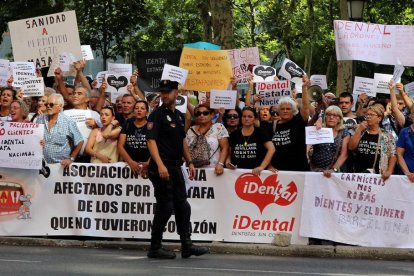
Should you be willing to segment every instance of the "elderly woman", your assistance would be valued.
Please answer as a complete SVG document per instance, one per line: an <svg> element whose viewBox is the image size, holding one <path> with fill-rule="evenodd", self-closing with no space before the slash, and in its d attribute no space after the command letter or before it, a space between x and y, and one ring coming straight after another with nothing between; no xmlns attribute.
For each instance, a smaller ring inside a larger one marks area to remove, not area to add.
<svg viewBox="0 0 414 276"><path fill-rule="evenodd" d="M414 104L410 109L411 113L410 114L411 120L413 123L408 127L402 129L399 135L397 143L397 155L398 163L402 172L408 177L409 181L414 182Z"/></svg>
<svg viewBox="0 0 414 276"><path fill-rule="evenodd" d="M11 121L14 122L27 122L27 117L29 113L29 108L24 101L20 100L15 100L11 103L10 108L10 113Z"/></svg>
<svg viewBox="0 0 414 276"><path fill-rule="evenodd" d="M362 123L360 123L354 134L350 139L348 146L348 149L355 152L354 161L354 169L356 173L367 172L380 173L382 177L385 180L389 178L393 171L396 163L396 146L393 136L380 128L380 124L384 116L385 108L379 104L373 104L367 108L365 119Z"/></svg>
<svg viewBox="0 0 414 276"><path fill-rule="evenodd" d="M229 151L228 140L229 135L223 124L219 123L212 123L212 118L214 115L214 110L210 109L207 104L199 104L194 110L194 115L196 118L196 125L193 126L187 131L186 140L189 146L190 153L195 166L198 167L208 167L215 168L215 173L220 176L224 171L224 164Z"/></svg>
<svg viewBox="0 0 414 276"><path fill-rule="evenodd" d="M332 172L338 172L348 157L348 145L350 137L347 128L344 127L343 122L343 115L341 109L336 106L330 106L325 111L323 127L332 129L334 138L334 142L330 143L316 144L312 146L310 161L310 167L311 171L323 171L325 176L330 177Z"/></svg>
<svg viewBox="0 0 414 276"><path fill-rule="evenodd" d="M230 142L231 153L226 162L226 166L231 169L237 168L252 169L252 173L258 175L265 169L267 168L275 151L274 147L269 136L261 129L254 126L257 115L256 110L250 106L246 106L242 112L242 128L235 131L230 135Z"/></svg>
<svg viewBox="0 0 414 276"><path fill-rule="evenodd" d="M298 110L297 102L293 98L287 97L281 98L278 103L278 114L281 119L274 123L272 140L274 144L276 151L272 158L270 170L275 171L279 170L294 171L309 171L309 166L307 156L307 152L305 134L305 128L307 124L309 116L309 97L307 91L310 82L306 74L303 78L302 95L302 109Z"/></svg>

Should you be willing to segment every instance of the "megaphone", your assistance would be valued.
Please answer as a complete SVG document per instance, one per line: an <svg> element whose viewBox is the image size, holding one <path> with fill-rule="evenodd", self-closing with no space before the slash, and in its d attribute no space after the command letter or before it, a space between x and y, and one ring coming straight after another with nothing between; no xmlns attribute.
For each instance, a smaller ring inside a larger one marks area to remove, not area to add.
<svg viewBox="0 0 414 276"><path fill-rule="evenodd" d="M321 87L317 85L313 85L309 87L307 91L310 99L311 101L318 102L322 100L323 92Z"/></svg>

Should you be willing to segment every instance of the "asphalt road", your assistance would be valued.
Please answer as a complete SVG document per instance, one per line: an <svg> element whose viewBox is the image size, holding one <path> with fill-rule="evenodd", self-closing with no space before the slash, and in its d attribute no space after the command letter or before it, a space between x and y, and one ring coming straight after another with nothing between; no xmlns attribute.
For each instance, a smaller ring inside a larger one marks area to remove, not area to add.
<svg viewBox="0 0 414 276"><path fill-rule="evenodd" d="M307 258L278 257L212 254L182 260L178 252L176 260L152 260L146 258L146 252L133 250L100 249L82 248L42 247L18 246L0 246L0 275L115 275L239 275L330 275L335 276L358 275L414 275L414 262L371 260L339 259Z"/></svg>

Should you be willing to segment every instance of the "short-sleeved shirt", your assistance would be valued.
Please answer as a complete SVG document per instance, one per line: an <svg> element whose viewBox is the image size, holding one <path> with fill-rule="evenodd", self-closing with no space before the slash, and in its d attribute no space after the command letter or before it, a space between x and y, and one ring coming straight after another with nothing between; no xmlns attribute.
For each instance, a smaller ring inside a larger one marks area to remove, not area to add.
<svg viewBox="0 0 414 276"><path fill-rule="evenodd" d="M126 135L126 138L124 147L129 156L136 162L146 162L150 158L150 154L148 148L146 139L147 127L146 123L144 126L137 128L134 123L135 118L129 118L123 125L121 133Z"/></svg>
<svg viewBox="0 0 414 276"><path fill-rule="evenodd" d="M210 150L209 155L210 159L210 163L209 167L215 167L218 162L219 162L220 150L219 140L224 138L228 138L229 136L227 129L225 128L223 124L219 123L214 123L208 131L204 134L209 145ZM190 129L187 131L186 140L189 146L190 145L194 142L196 138L196 134Z"/></svg>
<svg viewBox="0 0 414 276"><path fill-rule="evenodd" d="M294 171L309 171L309 167L307 159L306 150L305 128L308 121L304 121L300 113L298 113L289 121L281 124L277 124L271 141L274 143L276 151L272 159L271 163L273 167L279 170Z"/></svg>
<svg viewBox="0 0 414 276"><path fill-rule="evenodd" d="M251 136L243 136L242 129L238 129L230 134L229 143L231 150L231 160L234 165L237 165L238 168L248 169L252 169L260 166L267 152L265 145L265 143L271 141L270 137L268 136L266 132L256 126Z"/></svg>
<svg viewBox="0 0 414 276"><path fill-rule="evenodd" d="M355 151L355 157L354 164L355 172L358 173L363 172L374 167L375 156L378 148L378 152L375 167L375 172L379 172L380 150L378 143L379 134L369 134L366 130L362 135L359 142L356 150Z"/></svg>
<svg viewBox="0 0 414 276"><path fill-rule="evenodd" d="M45 125L44 139L45 143L43 151L46 162L50 164L53 163L58 163L66 158L70 157L70 154L76 145L83 141L83 137L78 128L75 121L67 116L62 112L58 113L58 118L54 126L49 130L48 125L49 120L47 115L40 116L37 123Z"/></svg>
<svg viewBox="0 0 414 276"><path fill-rule="evenodd" d="M407 165L410 172L414 172L414 142L413 144L414 138L414 133L411 128L412 127L406 127L408 128L403 128L400 132L397 143L397 147L405 149L403 157Z"/></svg>
<svg viewBox="0 0 414 276"><path fill-rule="evenodd" d="M185 122L183 114L179 110L175 109L174 112L166 107L161 106L153 111L148 118L146 139L155 139L157 145L159 154L162 159L178 161L178 160L182 160L183 154L183 139L185 139L185 135L184 124Z"/></svg>

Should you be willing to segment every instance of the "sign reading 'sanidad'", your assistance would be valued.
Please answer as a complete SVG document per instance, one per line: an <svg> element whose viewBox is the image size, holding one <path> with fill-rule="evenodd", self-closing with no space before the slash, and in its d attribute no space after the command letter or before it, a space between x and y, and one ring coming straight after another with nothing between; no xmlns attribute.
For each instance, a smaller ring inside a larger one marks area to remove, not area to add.
<svg viewBox="0 0 414 276"><path fill-rule="evenodd" d="M81 58L81 48L75 11L68 11L59 13L47 15L10 22L8 23L9 27L13 51L13 56L16 61L33 61L37 67L47 67L51 65L54 56L62 52L70 52L79 59Z"/></svg>

